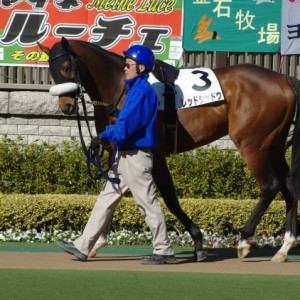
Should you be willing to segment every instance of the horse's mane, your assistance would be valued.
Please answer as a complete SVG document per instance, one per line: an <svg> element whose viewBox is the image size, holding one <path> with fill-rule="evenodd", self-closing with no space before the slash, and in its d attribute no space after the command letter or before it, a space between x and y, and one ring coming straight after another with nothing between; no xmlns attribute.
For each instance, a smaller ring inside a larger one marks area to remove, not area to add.
<svg viewBox="0 0 300 300"><path fill-rule="evenodd" d="M76 40L72 41L75 42L83 44L87 47L91 49L92 49L98 53L101 53L112 57L113 58L122 59L123 61L124 57L123 56L111 51L106 50L102 48L96 44L86 41Z"/></svg>

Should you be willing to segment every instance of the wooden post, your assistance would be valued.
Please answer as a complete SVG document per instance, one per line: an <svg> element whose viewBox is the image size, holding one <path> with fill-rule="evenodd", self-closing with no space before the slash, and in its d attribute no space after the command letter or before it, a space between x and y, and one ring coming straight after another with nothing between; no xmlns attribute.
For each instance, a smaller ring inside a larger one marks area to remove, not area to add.
<svg viewBox="0 0 300 300"><path fill-rule="evenodd" d="M220 68L228 66L227 65L227 52L216 52L216 68Z"/></svg>

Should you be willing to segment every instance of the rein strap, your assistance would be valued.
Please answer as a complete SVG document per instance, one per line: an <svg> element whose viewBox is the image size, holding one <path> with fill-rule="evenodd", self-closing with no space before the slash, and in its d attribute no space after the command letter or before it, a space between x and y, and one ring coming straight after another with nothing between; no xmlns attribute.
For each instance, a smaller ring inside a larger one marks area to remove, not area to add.
<svg viewBox="0 0 300 300"><path fill-rule="evenodd" d="M91 147L87 148L85 142L83 138L82 130L80 120L80 116L78 112L77 113L77 120L81 144L87 160L87 166L89 174L92 179L97 180L101 179L102 177L114 184L119 184L121 179L117 178L109 177L107 171L104 171L101 164L101 157L102 159L104 153L104 149L102 149L100 154L99 148L96 148L94 151ZM91 165L94 165L99 172L100 174L97 176L93 176L91 169ZM86 113L85 114L85 118L90 136L92 140L92 137ZM82 102L83 104L84 102L84 98Z"/></svg>

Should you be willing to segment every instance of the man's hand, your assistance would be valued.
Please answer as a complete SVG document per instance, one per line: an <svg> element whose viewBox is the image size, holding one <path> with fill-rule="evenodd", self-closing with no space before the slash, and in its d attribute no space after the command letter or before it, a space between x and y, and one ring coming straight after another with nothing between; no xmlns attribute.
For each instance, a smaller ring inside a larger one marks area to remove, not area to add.
<svg viewBox="0 0 300 300"><path fill-rule="evenodd" d="M102 142L101 134L97 135L99 136L94 137L91 141L91 147L94 151L96 148L101 148L101 140Z"/></svg>
<svg viewBox="0 0 300 300"><path fill-rule="evenodd" d="M107 115L110 116L112 115L113 117L117 111L117 107L116 106L112 104L109 104L105 106L105 110Z"/></svg>

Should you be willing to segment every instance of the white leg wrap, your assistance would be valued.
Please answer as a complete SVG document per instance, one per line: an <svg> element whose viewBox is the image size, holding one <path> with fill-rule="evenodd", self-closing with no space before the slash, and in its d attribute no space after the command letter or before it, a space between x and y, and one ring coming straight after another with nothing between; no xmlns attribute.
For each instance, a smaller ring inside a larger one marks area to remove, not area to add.
<svg viewBox="0 0 300 300"><path fill-rule="evenodd" d="M238 248L239 249L243 248L247 248L250 247L250 246L247 240L243 239L245 240L240 240L238 243L237 249Z"/></svg>
<svg viewBox="0 0 300 300"><path fill-rule="evenodd" d="M287 256L290 249L296 246L297 242L296 238L292 235L291 234L290 232L287 232L285 233L284 242L282 246L278 252L282 254L283 255Z"/></svg>

